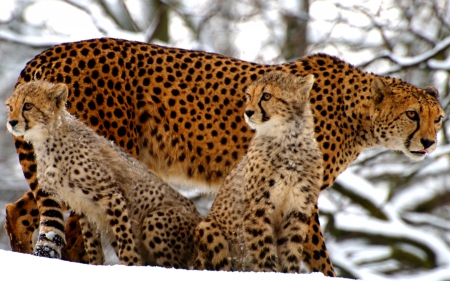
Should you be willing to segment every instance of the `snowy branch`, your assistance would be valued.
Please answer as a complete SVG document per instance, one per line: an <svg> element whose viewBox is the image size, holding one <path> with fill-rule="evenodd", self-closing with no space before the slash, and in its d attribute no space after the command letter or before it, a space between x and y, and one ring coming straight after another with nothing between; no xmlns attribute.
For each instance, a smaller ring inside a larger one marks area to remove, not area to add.
<svg viewBox="0 0 450 281"><path fill-rule="evenodd" d="M49 36L41 37L43 36L24 35L18 34L9 30L0 29L0 39L18 43L21 44L28 45L34 47L38 47L47 48L55 45L65 41L68 41L66 37L58 36Z"/></svg>
<svg viewBox="0 0 450 281"><path fill-rule="evenodd" d="M450 37L447 37L440 42L432 49L427 51L420 55L412 57L404 57L396 55L389 51L384 51L370 60L366 62L362 63L357 66L361 67L365 67L377 60L384 59L388 59L396 65L392 68L384 73L391 73L396 72L403 68L414 67L431 59L439 53L444 50L448 49L450 46ZM427 62L427 66L431 69L436 70L441 69L446 70L450 70L450 63L444 64L440 64L435 61Z"/></svg>

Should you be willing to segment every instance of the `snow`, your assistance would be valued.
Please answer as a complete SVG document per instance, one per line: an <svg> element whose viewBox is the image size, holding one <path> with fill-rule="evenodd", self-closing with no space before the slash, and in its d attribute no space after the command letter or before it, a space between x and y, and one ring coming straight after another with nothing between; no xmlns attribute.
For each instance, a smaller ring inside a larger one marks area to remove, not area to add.
<svg viewBox="0 0 450 281"><path fill-rule="evenodd" d="M412 213L405 213L402 217L416 224L429 224L435 226L435 227L444 229L450 232L450 225L449 225L447 220L441 218L433 215L420 213L414 213L410 212Z"/></svg>
<svg viewBox="0 0 450 281"><path fill-rule="evenodd" d="M349 169L343 173L337 178L336 183L340 184L345 188L351 190L352 193L357 195L367 200L372 202L373 205L379 207L385 202L387 198L387 194L386 190L377 189L368 181L352 172L353 170Z"/></svg>
<svg viewBox="0 0 450 281"><path fill-rule="evenodd" d="M450 266L450 247L433 233L425 232L409 225L404 223L401 209L408 209L405 202L416 202L428 197L431 193L432 187L426 187L423 182L417 186L412 185L406 192L410 194L403 194L400 192L398 200L387 201L387 195L384 190L377 189L369 182L359 175L355 174L352 167L340 175L336 182L342 185L346 189L370 202L380 210L378 211L385 216L387 220L378 219L359 213L340 212L335 214L334 218L334 222L337 228L349 232L364 233L384 237L394 237L401 238L406 241L415 241L434 252L437 263L446 267ZM325 202L325 210L336 211L332 206L334 204L329 200L319 199L319 203ZM444 219L432 220L428 217L429 223L444 223ZM421 217L422 221L426 218L425 217L414 216L418 221ZM407 217L411 220L413 216L411 214ZM412 193L411 189L416 189ZM322 212L324 210L320 204ZM417 257L421 255L416 253ZM336 258L332 255L333 260Z"/></svg>
<svg viewBox="0 0 450 281"><path fill-rule="evenodd" d="M333 190L324 191L319 200L320 211L323 215L320 219L325 236L331 227L350 233L360 233L386 237L407 237L403 242L392 245L375 245L357 235L335 241L335 236L326 237L327 245L333 263L340 274L348 273L364 280L450 280L450 241L449 206L434 213L422 213L414 208L433 197L439 199L439 193L445 194L450 189L449 159L450 145L442 146L440 140L440 146L421 163L412 163L392 157L392 152L381 154L379 149L364 152L366 159L377 156L377 160L367 160L368 164L362 163L363 157L338 178L337 182L348 192L379 208L386 220L375 219L367 211L367 206L361 206ZM392 25L400 27L398 8L389 8L390 1L331 0L327 1L310 1L310 38L313 42L336 41L338 45L326 44L321 48L313 48L309 51L325 51L358 65L364 65L378 58L387 58L371 65L369 70L381 74L388 74L408 66L426 65L432 69L450 70L450 58L429 59L450 47L450 37L444 38L419 55L410 55L398 46L392 51L376 52L362 47L356 51L345 47L338 42L361 42L363 46L377 46L382 42L381 33L356 8L361 7L373 14L381 13L375 18L380 23L393 20ZM108 36L143 41L152 33L154 25L150 25L146 31L135 33L120 29L104 14L96 1L84 0L73 0L61 1L33 1L23 19L33 27L18 33L14 29L0 28L0 37L5 41L18 42L37 47L45 47L65 41L73 41L102 36ZM129 278L130 273L140 278L140 269L144 278L163 276L167 278L184 278L191 273L192 278L208 278L205 274L213 274L218 278L246 278L271 279L299 278L294 275L279 274L233 273L204 272L198 276L198 271L174 270L153 267L131 268L119 265L91 266L41 258L0 250L0 261L6 273L2 272L0 280L22 280L26 277L36 279L45 266L70 271L74 279L92 276L109 276L110 280ZM227 39L238 47L233 56L246 60L275 64L279 50L272 40L283 42L283 28L281 16L284 12L297 13L300 1L266 1L269 8L263 17L245 10L247 1L241 1L236 10L236 16L248 13L247 19L235 21L232 31L226 29ZM172 12L170 28L171 39L170 46L219 52L214 45L216 35L212 29L202 41L195 37L181 13ZM384 272L397 271L403 267L397 259L391 257L394 248L411 253L419 259L424 257L423 247L427 249L440 261L435 269L412 268L389 275ZM0 176L0 190L14 186L27 186L15 154L4 158ZM208 23L200 21L215 7L207 0L183 1L180 11L190 15L194 27L208 28ZM24 62L14 64L5 56L2 61L7 70L1 73L2 81L14 82L26 60L32 58L30 53L19 58ZM1 0L0 22L6 22L13 17L14 6L22 0ZM432 84L443 93L447 93L448 71L441 71L439 76L435 75ZM196 199L201 213L206 214L212 202L211 196L203 195ZM319 274L301 275L302 280L331 280ZM428 38L436 37L432 28L423 28L419 33ZM0 198L0 202L7 203L12 202L20 196L19 191L15 197ZM337 27L332 21L341 17L348 23ZM405 180L398 182L383 180L388 176L396 176ZM443 96L442 104L447 105L450 101L450 96ZM197 197L194 193L186 192L189 197ZM0 216L4 217L4 208L0 208ZM336 220L326 214L335 214ZM6 83L2 83L0 89L4 89ZM411 78L408 82L418 82ZM366 26L366 32L360 32ZM400 64L395 66L390 61ZM135 1L125 1L130 4Z"/></svg>
<svg viewBox="0 0 450 281"><path fill-rule="evenodd" d="M270 280L285 281L292 280L313 281L337 280L338 281L352 280L354 279L335 278L325 277L322 273L301 274L301 278L298 274L268 273L242 272L224 272L170 269L159 267L130 267L122 265L98 266L88 265L46 258L0 250L0 265L2 263L1 280L49 280L49 276L43 272L44 268L52 269L52 274L58 273L59 276L65 280L106 280L110 281L119 280L129 280L130 276L134 280L159 280L163 278L167 281L174 280L213 280L217 281L226 280L231 280L235 281L244 280L256 280L261 281ZM26 264L26 270L23 269Z"/></svg>
<svg viewBox="0 0 450 281"><path fill-rule="evenodd" d="M45 233L46 238L51 241L55 241L53 240L57 234L53 231L49 231L51 232Z"/></svg>
<svg viewBox="0 0 450 281"><path fill-rule="evenodd" d="M418 55L411 57L395 55L395 54L391 52L386 50L379 52L377 56L369 61L381 58L388 58L396 64L390 69L383 72L387 73L391 73L397 71L403 67L409 67L418 65L421 63L426 62L430 69L449 69L449 64L448 60L444 61L439 61L430 58L434 57L438 53L442 51L447 49L450 45L450 37L443 38L443 40L436 44L434 48L424 52L420 55ZM379 72L379 74L384 74Z"/></svg>
<svg viewBox="0 0 450 281"><path fill-rule="evenodd" d="M415 206L432 198L439 198L439 193L445 193L448 188L448 146L441 146L421 162L413 162L406 159L391 161L395 159L391 152L386 153L379 149L374 149L364 152L355 163L338 177L337 182L347 192L362 198L379 209L385 220L371 216L364 207L353 202L348 198L331 189L321 193L319 200L319 206L322 216L320 220L322 226L325 230L328 224L332 224L333 231L343 231L354 238L341 240L327 239L327 247L334 265L341 272L345 271L361 280L449 280L450 266L450 256L449 237L444 234L449 229L446 211L434 214L417 212ZM411 255L420 260L426 260L430 255L437 261L437 268L407 273L388 275L381 272L394 272L403 265L393 257L394 253L399 251ZM381 176L388 173L396 174L402 177L410 177L408 183L396 186L400 190L394 191ZM392 238L392 244L377 245L377 237L387 237ZM334 217L329 216L334 213Z"/></svg>
<svg viewBox="0 0 450 281"><path fill-rule="evenodd" d="M337 227L350 232L365 233L369 233L375 236L398 238L407 241L415 241L426 247L435 253L435 257L439 265L443 265L450 266L448 262L450 259L450 249L443 241L437 238L431 233L425 233L409 226L401 222L399 218L393 218L392 210L387 212L391 216L389 221L385 221L371 218L354 215L343 215L339 214L335 216L335 222ZM391 209L387 207L383 209ZM370 224L370 228L366 227Z"/></svg>

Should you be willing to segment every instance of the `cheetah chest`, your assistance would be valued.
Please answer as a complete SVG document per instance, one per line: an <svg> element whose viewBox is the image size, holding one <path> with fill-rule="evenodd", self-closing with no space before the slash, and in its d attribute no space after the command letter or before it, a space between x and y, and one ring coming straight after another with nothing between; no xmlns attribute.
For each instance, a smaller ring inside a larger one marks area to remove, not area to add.
<svg viewBox="0 0 450 281"><path fill-rule="evenodd" d="M72 142L68 145L61 143L53 142L51 139L47 141L46 145L34 144L36 152L36 159L38 164L37 175L39 183L43 190L50 194L54 194L74 211L79 214L86 213L90 213L90 217L95 221L102 222L104 215L99 209L96 202L92 198L97 195L96 188L101 188L103 178L97 178L87 172L89 167L94 167L93 163L91 163L80 154L80 146L83 142L76 144ZM102 165L97 165L97 170Z"/></svg>
<svg viewBox="0 0 450 281"><path fill-rule="evenodd" d="M275 207L275 211L279 217L283 217L287 213L294 211L304 211L309 205L310 188L306 181L299 178L299 173L297 172L282 169L284 170L278 172L278 176L275 180L275 184L269 189L270 193L270 197L272 202Z"/></svg>

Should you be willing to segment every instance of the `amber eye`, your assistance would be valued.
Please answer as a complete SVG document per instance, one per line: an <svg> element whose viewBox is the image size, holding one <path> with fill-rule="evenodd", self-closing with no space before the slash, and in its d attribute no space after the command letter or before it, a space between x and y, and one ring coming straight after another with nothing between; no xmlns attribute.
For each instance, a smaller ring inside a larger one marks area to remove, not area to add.
<svg viewBox="0 0 450 281"><path fill-rule="evenodd" d="M418 120L418 113L414 111L407 111L406 113L407 117L411 119L412 120Z"/></svg>
<svg viewBox="0 0 450 281"><path fill-rule="evenodd" d="M262 99L265 101L267 101L271 99L272 95L270 93L266 92L264 92L262 96Z"/></svg>
<svg viewBox="0 0 450 281"><path fill-rule="evenodd" d="M434 120L434 123L437 124L441 122L443 118L443 116L439 116L438 118Z"/></svg>
<svg viewBox="0 0 450 281"><path fill-rule="evenodd" d="M23 109L23 110L27 111L32 109L32 108L35 106L31 103L26 102L25 104L24 102Z"/></svg>

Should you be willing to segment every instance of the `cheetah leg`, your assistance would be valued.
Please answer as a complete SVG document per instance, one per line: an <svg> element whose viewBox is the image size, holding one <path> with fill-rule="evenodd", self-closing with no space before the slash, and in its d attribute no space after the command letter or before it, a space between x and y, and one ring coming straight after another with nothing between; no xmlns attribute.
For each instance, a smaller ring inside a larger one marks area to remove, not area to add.
<svg viewBox="0 0 450 281"><path fill-rule="evenodd" d="M40 217L37 205L31 190L29 190L18 200L15 203L7 204L6 207L5 229L9 238L12 251L31 254L33 251L33 235L35 231L39 226L39 221ZM78 221L78 216L71 214L68 219L65 229L67 244L62 248L61 257L64 260L83 263L88 263L88 259L84 250L83 239Z"/></svg>
<svg viewBox="0 0 450 281"><path fill-rule="evenodd" d="M196 248L194 258L194 268L201 270L207 269L208 270L216 270L231 271L232 267L231 258L228 240L220 228L218 223L214 219L208 218L198 224L195 230L195 242Z"/></svg>
<svg viewBox="0 0 450 281"><path fill-rule="evenodd" d="M16 247L17 243L13 243L12 247L21 250L28 252L34 251L34 255L53 258L61 258L61 248L66 244L64 232L64 218L60 202L52 196L44 192L39 186L37 180L37 172L36 174L37 165L35 161L33 148L32 145L24 141L22 137L17 137L13 136L20 163L25 177L30 187L32 194L35 199L39 217L39 233L38 240L35 247L29 246L29 240L27 230L22 228L14 229L14 224L9 224L12 233L16 230L15 237L11 240L22 241L22 246ZM9 210L10 221L15 219L12 214L12 209ZM33 200L27 198L31 205ZM24 233L26 235L20 234L16 232Z"/></svg>
<svg viewBox="0 0 450 281"><path fill-rule="evenodd" d="M55 198L39 189L37 191L35 196L40 215L40 222L38 240L35 247L34 252L35 255L45 257L61 259L61 249L66 245L64 229L64 215L62 211L61 203Z"/></svg>
<svg viewBox="0 0 450 281"><path fill-rule="evenodd" d="M287 217L283 219L283 222L280 228L279 235L277 241L278 257L281 271L287 273L300 273L300 266L303 249L303 244L305 240L308 229L308 223L310 218L303 213L295 211L292 211Z"/></svg>
<svg viewBox="0 0 450 281"><path fill-rule="evenodd" d="M194 229L202 217L198 214L197 215L189 213L192 212L181 206L170 208L160 208L148 214L144 219L142 225L142 232L141 249L145 249L147 253L142 255L144 264L187 269L192 265L192 259L194 251Z"/></svg>
<svg viewBox="0 0 450 281"><path fill-rule="evenodd" d="M256 208L249 208L244 215L244 226L246 247L248 250L250 261L253 267L252 271L276 272L278 271L277 260L277 251L274 239L274 230L272 226L274 223L271 221L273 216L256 211L260 209Z"/></svg>
<svg viewBox="0 0 450 281"><path fill-rule="evenodd" d="M121 263L125 265L141 265L142 263L137 247L136 238L133 232L130 218L127 207L127 199L121 194L116 193L106 196L99 201L100 206L110 206L111 209L106 209L105 212L107 221L112 230L115 238L115 242L113 245L117 250L116 252Z"/></svg>
<svg viewBox="0 0 450 281"><path fill-rule="evenodd" d="M305 265L306 265L310 272L322 272L324 275L334 277L336 276L331 262L329 256L322 233L319 220L318 208L316 204L309 223L307 237L304 244L303 255L302 259Z"/></svg>
<svg viewBox="0 0 450 281"><path fill-rule="evenodd" d="M102 247L100 234L96 231L97 227L93 224L89 222L85 215L79 216L79 221L82 233L84 247L88 257L89 264L96 265L100 265L104 264L105 259L104 254Z"/></svg>
<svg viewBox="0 0 450 281"><path fill-rule="evenodd" d="M10 244L12 251L24 253L33 253L33 236L34 232L39 226L39 212L31 190L26 192L21 198L14 203L7 204L6 207L5 229L10 240Z"/></svg>
<svg viewBox="0 0 450 281"><path fill-rule="evenodd" d="M62 249L62 259L68 261L83 263L89 263L89 258L84 248L84 239L82 233L81 227L79 221L79 217L73 212L71 212L67 220L65 230L65 234L67 243Z"/></svg>

